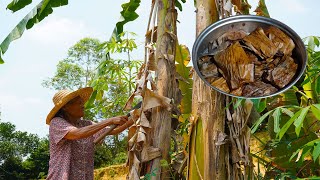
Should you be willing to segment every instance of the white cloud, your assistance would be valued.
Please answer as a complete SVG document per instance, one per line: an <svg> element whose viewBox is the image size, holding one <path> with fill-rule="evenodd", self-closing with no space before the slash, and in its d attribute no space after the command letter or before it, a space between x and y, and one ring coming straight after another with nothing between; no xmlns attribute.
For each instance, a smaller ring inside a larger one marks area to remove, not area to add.
<svg viewBox="0 0 320 180"><path fill-rule="evenodd" d="M91 29L87 27L85 23L80 20L74 20L62 17L59 17L52 15L44 21L39 23L40 24L35 25L35 27L30 30L26 32L26 37L31 40L37 41L41 43L48 44L56 43L57 44L65 43L69 44L79 40L80 39L93 34L97 34L97 31L96 33Z"/></svg>

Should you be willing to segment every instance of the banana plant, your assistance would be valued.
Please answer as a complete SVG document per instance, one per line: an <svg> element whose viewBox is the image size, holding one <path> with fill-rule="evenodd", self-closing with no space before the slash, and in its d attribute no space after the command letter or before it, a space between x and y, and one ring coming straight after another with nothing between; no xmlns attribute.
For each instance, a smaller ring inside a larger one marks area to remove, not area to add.
<svg viewBox="0 0 320 180"><path fill-rule="evenodd" d="M256 106L263 107L258 110L265 113L255 122L250 132L255 133L258 129L260 130L267 129L271 138L271 140L266 145L269 150L268 156L272 158L271 163L274 168L273 171L278 173L286 171L292 173L289 177L304 177L312 175L320 175L319 169L320 161L320 98L320 78L318 78L320 74L320 58L319 43L320 37L312 36L303 39L307 48L308 54L308 61L306 70L304 76L300 79L296 85L284 93L274 97L255 102ZM263 122L268 119L267 123Z"/></svg>
<svg viewBox="0 0 320 180"><path fill-rule="evenodd" d="M43 20L48 16L53 13L53 8L55 8L63 6L68 5L68 0L43 0L38 4L19 22L7 36L0 44L0 64L5 63L1 56L8 50L8 48L12 41L20 38L23 34L25 30L30 29L36 24ZM119 39L120 34L123 32L123 28L125 24L138 18L139 16L136 11L140 4L141 0L128 0L130 1L121 5L122 9L120 13L121 15L119 21L117 22L112 34L112 37ZM31 4L32 0L13 0L9 5L8 3L7 9L11 10L12 12L16 12L22 9L27 5Z"/></svg>

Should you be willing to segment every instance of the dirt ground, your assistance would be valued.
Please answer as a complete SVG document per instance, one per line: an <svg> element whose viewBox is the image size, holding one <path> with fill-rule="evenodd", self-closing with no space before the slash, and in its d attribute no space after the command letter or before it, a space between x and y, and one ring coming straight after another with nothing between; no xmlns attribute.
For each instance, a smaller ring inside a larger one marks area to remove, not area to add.
<svg viewBox="0 0 320 180"><path fill-rule="evenodd" d="M98 169L97 168L94 172L94 179L97 180L126 180L126 176L128 172L128 168L124 166L126 165L124 164L122 165L114 165Z"/></svg>

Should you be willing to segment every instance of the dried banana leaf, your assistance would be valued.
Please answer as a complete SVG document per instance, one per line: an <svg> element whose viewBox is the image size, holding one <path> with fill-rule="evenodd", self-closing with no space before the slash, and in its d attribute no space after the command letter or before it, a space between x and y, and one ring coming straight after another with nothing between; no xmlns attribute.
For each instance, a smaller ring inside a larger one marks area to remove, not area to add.
<svg viewBox="0 0 320 180"><path fill-rule="evenodd" d="M225 79L222 77L221 77L212 83L210 84L213 86L227 93L231 92L230 91L230 90Z"/></svg>
<svg viewBox="0 0 320 180"><path fill-rule="evenodd" d="M243 38L245 44L253 51L259 56L263 59L267 58L272 57L277 53L278 49L273 43L265 34L262 28L258 27L258 28L247 36Z"/></svg>
<svg viewBox="0 0 320 180"><path fill-rule="evenodd" d="M278 91L278 89L271 85L258 80L252 83L245 85L242 92L242 95L247 97L251 97L264 96L272 94Z"/></svg>
<svg viewBox="0 0 320 180"><path fill-rule="evenodd" d="M211 41L208 45L208 50L205 55L198 60L199 69L203 77L213 86L225 92L238 96L253 97L270 95L276 92L290 83L295 75L298 67L294 60L290 57L295 46L291 38L279 29L270 25L266 30L259 27L249 34L247 32L240 30L239 31L231 30L225 33L217 39Z"/></svg>
<svg viewBox="0 0 320 180"><path fill-rule="evenodd" d="M229 84L230 83L229 85L231 89L236 89L242 86L242 84L252 82L254 81L254 65L245 52L238 41L237 41L227 48L225 51L221 52L214 56L214 59L219 68L223 71L223 75Z"/></svg>
<svg viewBox="0 0 320 180"><path fill-rule="evenodd" d="M242 96L242 88L241 87L239 88L234 90L229 93L237 96Z"/></svg>
<svg viewBox="0 0 320 180"><path fill-rule="evenodd" d="M255 79L258 79L262 78L262 77L265 72L265 64L261 64L259 65L255 65L254 70L254 75Z"/></svg>
<svg viewBox="0 0 320 180"><path fill-rule="evenodd" d="M284 33L284 32L277 28L273 26L270 26L265 32L266 34L271 40L278 49L279 51L285 55L291 55L293 50L295 47L295 45L292 39Z"/></svg>
<svg viewBox="0 0 320 180"><path fill-rule="evenodd" d="M206 55L206 56L199 57L201 58L198 60L199 67L200 66L206 63L210 63L212 58L214 57L210 56Z"/></svg>
<svg viewBox="0 0 320 180"><path fill-rule="evenodd" d="M242 30L234 31L236 30L231 30L227 32L223 34L223 35L218 38L218 43L221 44L226 41L234 41L243 39L243 38L249 34Z"/></svg>
<svg viewBox="0 0 320 180"><path fill-rule="evenodd" d="M272 70L271 75L271 81L277 85L278 87L282 88L289 84L292 79L296 73L298 66L294 61L294 59L289 56L285 56L282 58L282 62L276 67Z"/></svg>
<svg viewBox="0 0 320 180"><path fill-rule="evenodd" d="M218 75L219 75L217 66L213 63L205 63L201 65L200 70L204 78L218 77Z"/></svg>

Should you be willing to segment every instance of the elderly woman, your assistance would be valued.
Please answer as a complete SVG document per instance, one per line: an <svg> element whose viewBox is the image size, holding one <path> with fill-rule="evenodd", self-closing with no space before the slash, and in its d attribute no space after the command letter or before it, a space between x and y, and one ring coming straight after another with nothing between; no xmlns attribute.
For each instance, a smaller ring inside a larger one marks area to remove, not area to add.
<svg viewBox="0 0 320 180"><path fill-rule="evenodd" d="M97 123L81 119L84 115L84 104L89 98L93 90L89 87L83 88L76 91L62 90L56 93L53 98L53 101L55 105L47 117L46 122L49 126L50 153L49 170L47 179L60 180L67 180L69 179L74 180L86 179L93 180L94 162L94 141L107 131L109 126L114 124L119 126L110 132L110 134L118 134L133 124L133 121L128 121L128 116L119 116L110 118Z"/></svg>

